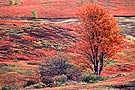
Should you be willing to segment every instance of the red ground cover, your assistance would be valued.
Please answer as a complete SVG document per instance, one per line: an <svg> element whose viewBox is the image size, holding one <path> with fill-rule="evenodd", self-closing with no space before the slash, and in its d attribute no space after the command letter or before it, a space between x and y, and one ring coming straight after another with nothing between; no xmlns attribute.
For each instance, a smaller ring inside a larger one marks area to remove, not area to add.
<svg viewBox="0 0 135 90"><path fill-rule="evenodd" d="M90 0L20 0L20 3L17 5L9 5L8 0L2 0L4 1L0 1L0 17L32 17L32 13L30 13L34 10L36 10L39 18L64 18L75 17L77 8L84 4L89 3L91 3ZM135 15L135 9L132 8L135 8L135 1L133 0L111 0L107 1L103 0L100 0L100 2L98 2L98 4L106 6L113 15L124 16L122 15L127 16Z"/></svg>

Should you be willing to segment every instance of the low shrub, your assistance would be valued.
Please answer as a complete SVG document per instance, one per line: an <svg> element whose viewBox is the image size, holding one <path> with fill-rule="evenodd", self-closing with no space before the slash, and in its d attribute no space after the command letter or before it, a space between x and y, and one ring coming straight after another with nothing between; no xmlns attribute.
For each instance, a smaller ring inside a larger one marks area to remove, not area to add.
<svg viewBox="0 0 135 90"><path fill-rule="evenodd" d="M9 0L9 5L14 5L15 3L15 1L13 0Z"/></svg>
<svg viewBox="0 0 135 90"><path fill-rule="evenodd" d="M95 83L99 81L107 80L109 78L107 77L102 77L97 75L86 73L85 72L82 76L82 81L88 83Z"/></svg>
<svg viewBox="0 0 135 90"><path fill-rule="evenodd" d="M68 63L67 64L67 59L65 58L55 57L51 59L47 59L44 63L39 66L41 66L40 69L40 73L41 77L49 76L53 77L59 75L66 74L66 70L68 67L69 69L71 65Z"/></svg>
<svg viewBox="0 0 135 90"><path fill-rule="evenodd" d="M67 81L67 76L65 75L59 75L61 76L57 76L53 77L54 81L54 84L57 86L65 85Z"/></svg>
<svg viewBox="0 0 135 90"><path fill-rule="evenodd" d="M54 78L54 80L52 79L50 81L52 82L49 82L50 83L55 82L55 84L59 86L60 85L64 83L68 80L79 81L81 81L81 73L79 69L72 64L68 62L68 59L64 57L54 57L54 58L47 60L42 64L40 66L39 73L41 77L41 81L44 83L48 82L49 80L47 81L46 79L52 78Z"/></svg>
<svg viewBox="0 0 135 90"><path fill-rule="evenodd" d="M34 84L33 87L37 89L41 88L45 88L46 86L44 83L40 82L41 83Z"/></svg>
<svg viewBox="0 0 135 90"><path fill-rule="evenodd" d="M68 80L71 80L80 82L82 79L82 75L81 71L77 68L76 69L73 65L72 67L66 69L68 70L66 72L68 73L66 73Z"/></svg>
<svg viewBox="0 0 135 90"><path fill-rule="evenodd" d="M8 86L4 85L6 86L2 86L2 90L19 90L19 87L17 86Z"/></svg>
<svg viewBox="0 0 135 90"><path fill-rule="evenodd" d="M25 87L32 85L36 84L34 83L36 82L32 80L28 80L24 86Z"/></svg>
<svg viewBox="0 0 135 90"><path fill-rule="evenodd" d="M7 0L9 1L9 5L19 5L21 3L17 0Z"/></svg>
<svg viewBox="0 0 135 90"><path fill-rule="evenodd" d="M33 18L37 18L37 11L35 10L32 11L32 16Z"/></svg>
<svg viewBox="0 0 135 90"><path fill-rule="evenodd" d="M53 87L54 85L54 81L52 77L48 76L44 77L42 77L41 82L42 82L48 87Z"/></svg>

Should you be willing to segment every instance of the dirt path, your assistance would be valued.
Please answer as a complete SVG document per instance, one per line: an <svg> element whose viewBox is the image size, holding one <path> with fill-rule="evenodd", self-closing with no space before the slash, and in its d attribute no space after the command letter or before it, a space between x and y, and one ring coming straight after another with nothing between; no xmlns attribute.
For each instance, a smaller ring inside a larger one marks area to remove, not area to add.
<svg viewBox="0 0 135 90"><path fill-rule="evenodd" d="M81 85L71 85L58 87L50 88L36 89L33 90L112 90L110 89L105 89L105 87L113 86L114 88L114 86L121 87L122 85L126 87L123 88L133 87L134 89L135 87L134 83L132 86L130 83L127 82L134 82L135 80L135 75L130 75L132 76L127 76L111 79L106 81L102 81L98 83L93 84L95 83L91 84ZM111 89L114 90L120 90L118 89ZM101 88L104 87L103 89ZM126 90L125 88L124 90Z"/></svg>

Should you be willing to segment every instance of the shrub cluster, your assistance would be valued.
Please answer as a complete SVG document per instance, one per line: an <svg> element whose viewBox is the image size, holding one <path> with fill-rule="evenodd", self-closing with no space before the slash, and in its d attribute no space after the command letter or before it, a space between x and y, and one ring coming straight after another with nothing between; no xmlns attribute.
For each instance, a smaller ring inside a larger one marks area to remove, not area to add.
<svg viewBox="0 0 135 90"><path fill-rule="evenodd" d="M53 86L58 86L63 84L69 80L76 81L81 81L81 73L79 69L72 64L69 63L67 58L63 57L54 57L54 58L47 60L42 64L40 66L40 73L39 71L41 78L41 82L45 83L46 85L50 87Z"/></svg>
<svg viewBox="0 0 135 90"><path fill-rule="evenodd" d="M71 81L80 82L93 83L104 80L109 79L107 78L106 78L96 75L89 73L82 72L76 67L72 64L68 62L68 58L62 57L53 57L55 58L48 59L42 64L40 66L39 73L41 78L41 82L45 84L48 87L58 86L65 85L68 83L73 82Z"/></svg>

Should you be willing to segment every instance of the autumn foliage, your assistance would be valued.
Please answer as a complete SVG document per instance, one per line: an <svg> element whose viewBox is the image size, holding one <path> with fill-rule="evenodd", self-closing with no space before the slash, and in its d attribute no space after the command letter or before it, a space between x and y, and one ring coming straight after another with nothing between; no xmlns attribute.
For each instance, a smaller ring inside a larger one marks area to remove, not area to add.
<svg viewBox="0 0 135 90"><path fill-rule="evenodd" d="M114 58L116 53L120 51L122 49L122 45L124 37L124 36L120 34L120 29L117 24L117 22L113 16L109 14L109 12L103 7L95 5L86 5L79 9L79 11L78 16L81 22L81 24L82 28L79 31L79 37L81 38L79 46L78 46L80 51L89 59L93 66L93 70L96 75L100 75L103 69L103 67L105 67L108 62L110 58Z"/></svg>

